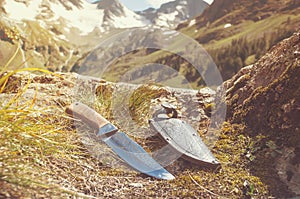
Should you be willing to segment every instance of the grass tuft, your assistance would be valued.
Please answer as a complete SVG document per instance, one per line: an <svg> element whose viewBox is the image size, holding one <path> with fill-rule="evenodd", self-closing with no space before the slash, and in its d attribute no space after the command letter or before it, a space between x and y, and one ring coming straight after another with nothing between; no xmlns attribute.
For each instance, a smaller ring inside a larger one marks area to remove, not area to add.
<svg viewBox="0 0 300 199"><path fill-rule="evenodd" d="M20 197L25 197L32 196L32 189L40 197L46 197L47 190L51 189L51 194L62 196L66 193L76 195L75 192L66 189L50 180L49 176L57 175L55 169L51 170L49 165L56 159L65 159L72 160L74 156L81 156L83 152L74 135L67 135L67 133L73 132L69 128L68 118L64 115L64 111L58 107L41 107L36 104L38 89L36 88L33 94L29 97L26 94L31 83L30 77L26 77L27 72L32 72L46 74L57 75L43 69L33 68L23 68L10 71L5 71L16 55L18 50L6 64L0 72L0 95L1 99L0 108L0 184L4 191L0 191L0 196L11 197L21 194ZM15 76L19 73L25 74L20 79Z"/></svg>
<svg viewBox="0 0 300 199"><path fill-rule="evenodd" d="M129 108L132 118L139 123L142 124L149 120L150 118L149 112L150 110L151 100L152 100L168 95L168 92L164 89L157 85L153 84L148 84L140 86L138 89L135 90L130 99L129 104Z"/></svg>

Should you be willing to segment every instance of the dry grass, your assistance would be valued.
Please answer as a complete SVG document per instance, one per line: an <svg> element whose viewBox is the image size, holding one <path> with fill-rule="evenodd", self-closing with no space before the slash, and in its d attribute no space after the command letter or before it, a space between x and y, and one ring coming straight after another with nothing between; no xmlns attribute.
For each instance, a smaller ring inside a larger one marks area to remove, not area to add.
<svg viewBox="0 0 300 199"><path fill-rule="evenodd" d="M98 159L92 156L87 146L82 144L80 136L74 128L73 119L64 114L64 106L56 103L41 103L40 94L47 91L55 76L59 81L53 86L59 87L60 92L65 92L71 87L63 88L64 77L39 69L21 69L7 72L2 71L0 78L1 98L0 110L0 198L80 198L196 198L240 198L246 196L257 197L266 196L266 188L258 178L249 173L247 165L250 161L245 158L245 151L251 141L248 137L236 136L241 130L229 124L224 128L220 139L213 152L222 163L222 169L214 170L193 165L180 159L166 168L177 177L174 181L157 180L135 172L131 170L122 170L118 166L112 167L105 164L106 157L102 156ZM146 123L147 117L139 117L140 114L148 114L150 99L159 97L164 92L154 92L153 88L148 88L144 86L133 93L131 100L132 114L139 119L141 123ZM99 111L107 112L111 104L110 102L112 91L104 89L107 87L98 87L98 95L103 94L98 99L99 107L94 107ZM18 78L17 73L27 71L42 73L38 78L32 78L29 73L23 73L22 78ZM98 149L99 153L104 149L102 144ZM249 188L243 186L246 180L249 184ZM143 141L142 145L147 148L147 141ZM28 96L28 91L33 89L35 91ZM50 97L51 91L45 95Z"/></svg>
<svg viewBox="0 0 300 199"><path fill-rule="evenodd" d="M59 107L36 107L36 97L39 91L37 89L30 99L25 95L31 82L30 78L24 81L13 76L17 73L27 71L51 74L49 71L33 68L19 69L12 71L4 72L17 54L18 49L13 56L3 68L0 78L0 93L1 97L0 110L0 184L5 188L0 190L0 196L7 197L19 196L22 197L34 195L40 197L49 195L46 190L52 190L50 195L79 194L69 190L58 184L53 181L53 176L58 175L60 166L52 168L56 159L65 162L74 161L74 157L80 157L86 153L81 147L76 136L69 127L69 119L64 114L64 110Z"/></svg>

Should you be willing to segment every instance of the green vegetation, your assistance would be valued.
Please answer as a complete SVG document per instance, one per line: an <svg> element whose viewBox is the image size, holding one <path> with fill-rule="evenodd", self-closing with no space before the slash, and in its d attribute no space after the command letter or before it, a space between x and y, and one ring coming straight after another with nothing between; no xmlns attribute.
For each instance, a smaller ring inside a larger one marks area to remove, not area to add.
<svg viewBox="0 0 300 199"><path fill-rule="evenodd" d="M47 175L51 175L50 170L47 170L45 166L55 159L66 156L65 153L69 153L78 147L74 145L69 141L65 142L64 130L66 127L61 117L51 114L47 114L48 109L38 110L34 109L35 98L31 99L24 99L22 96L28 87L29 81L23 87L19 88L17 93L12 98L8 98L1 103L0 126L0 161L1 165L0 170L0 182L2 189L6 190L7 198L11 194L16 194L9 191L19 187L24 187L23 193L19 193L21 197L28 195L31 191L25 191L27 189L32 189L39 193L43 194L48 189L52 189L53 192L64 192L57 186L51 186L48 182ZM3 98L3 90L8 94L10 89L6 89L8 84L10 88L20 86L9 80L16 71L1 77L0 81L2 86L1 93ZM57 122L54 127L52 122L56 120L62 123ZM50 110L55 107L49 107ZM44 175L39 174L44 173Z"/></svg>
<svg viewBox="0 0 300 199"><path fill-rule="evenodd" d="M201 197L224 198L240 198L248 195L254 197L267 195L266 187L259 179L248 171L247 160L244 155L252 140L246 136L238 136L241 132L240 127L224 124L220 139L213 150L214 153L221 162L222 166L218 171L193 165L180 159L166 168L176 175L175 181L162 181L151 179L131 171L116 169L103 165L103 160L98 160L92 157L82 143L72 127L73 123L71 118L64 114L64 108L56 105L48 106L39 103L38 94L43 91L36 90L34 95L28 98L26 91L32 87L33 80L25 75L21 79L15 78L17 73L26 70L22 70L4 73L1 77L1 85L2 91L0 97L6 100L1 104L0 127L0 165L0 184L3 189L0 190L0 196L7 197L45 197L49 198L62 197L76 197L85 198L117 196L124 195L128 196L163 197ZM150 100L166 95L165 91L157 85L143 85L132 94L130 104L132 116L143 124L147 123ZM110 110L113 87L104 82L105 86L98 87L97 92L99 106L95 108L104 113ZM139 139L139 143L146 148L160 141L143 140ZM56 74L38 69L25 69L45 73L51 76ZM138 182L142 184L144 188L134 188L130 183Z"/></svg>
<svg viewBox="0 0 300 199"><path fill-rule="evenodd" d="M180 29L179 31L197 40L207 51L219 69L224 80L228 79L238 72L241 67L255 63L259 58L267 52L270 48L283 39L289 37L300 23L300 14L289 12L271 15L265 18L258 20L241 20L239 24L234 24L228 28L224 28L225 22L216 21L208 26L202 27L193 26ZM161 50L142 49L144 50L131 52L118 58L111 63L109 70L104 73L103 78L112 81L118 82L122 76L137 67L151 63L156 63L171 67L180 74L186 78L195 89L205 85L200 75L193 66L180 56ZM172 44L176 49L178 45L181 48L186 45L179 42ZM153 79L159 79L158 74L148 72ZM186 52L188 55L193 53L192 47L187 47ZM203 70L206 71L207 67L203 65ZM166 79L165 82L173 81Z"/></svg>
<svg viewBox="0 0 300 199"><path fill-rule="evenodd" d="M57 36L52 34L50 31L42 27L40 23L36 21L26 21L22 24L8 22L7 23L5 19L0 21L0 61L4 63L8 62L5 58L13 56L9 52L15 52L15 49L19 49L18 56L14 58L14 65L16 69L22 63L25 65L22 67L32 67L46 69L53 71L69 71L70 69L79 58L80 56L80 50L76 50L75 46L67 41L59 38L59 33Z"/></svg>
<svg viewBox="0 0 300 199"><path fill-rule="evenodd" d="M14 77L17 73L32 72L37 72L52 75L56 75L48 71L42 69L32 68L18 69L6 72L0 70L0 95L1 99L0 110L0 182L1 187L0 197L30 197L34 195L37 197L49 197L56 196L65 197L69 195L79 196L84 195L67 189L55 181L52 177L67 171L64 164L68 164L83 156L86 156L86 152L82 148L78 142L76 136L69 127L69 118L64 114L64 110L55 106L40 106L36 104L38 93L38 87L32 96L28 97L26 93L32 82L29 75L18 78ZM6 69L11 62L9 60L3 68ZM10 60L14 59L18 51L14 55Z"/></svg>
<svg viewBox="0 0 300 199"><path fill-rule="evenodd" d="M114 87L108 84L102 84L97 87L96 92L97 99L96 104L96 110L102 114L105 118L110 119L112 116L111 110L112 106L112 100Z"/></svg>
<svg viewBox="0 0 300 199"><path fill-rule="evenodd" d="M106 160L97 159L91 155L74 128L74 120L64 113L64 107L57 101L47 104L45 99L40 99L40 93L45 92L46 96L55 92L40 88L28 72L33 72L58 78L63 82L63 77L45 70L33 68L6 70L14 67L14 60L18 58L20 48L16 49L3 67L5 71L0 71L0 197L39 198L59 198L76 197L80 198L111 197L129 197L184 198L263 198L272 197L268 191L281 188L277 178L268 179L275 171L270 168L276 154L281 152L280 147L285 143L295 147L299 142L299 129L292 129L288 131L273 131L267 128L265 132L251 131L243 124L248 124L259 127L264 126L256 120L263 121L264 118L270 118L270 124L276 126L281 119L281 123L286 123L285 118L278 118L278 114L282 112L281 107L271 104L265 104L273 109L268 117L255 108L266 102L265 97L267 91L275 91L278 85L275 81L268 89L257 89L258 94L253 97L258 100L256 105L249 101L244 103L246 108L234 113L235 121L240 124L225 122L220 131L215 133L220 137L212 148L213 153L221 163L221 167L217 169L201 167L179 159L166 168L177 177L172 181L159 181L131 171L112 168L106 165ZM229 39L224 38L219 35L218 40L209 42L211 53L220 63L224 64L224 74L230 75L238 70L241 64L250 64L275 43L289 34L291 30L283 28L274 30L270 35L265 28L264 34L257 32L253 35L246 31L235 34ZM146 125L150 116L150 104L156 99L170 95L160 85L148 84L140 87L133 92L129 100L129 107L130 115L138 124ZM142 64L155 61L162 64L171 65L190 79L200 86L201 79L195 71L189 70L188 63L184 60L161 51L156 51L136 59L129 58L132 53L145 53L140 51L131 53L116 61L119 66L125 66L129 68L143 59ZM125 99L115 99L114 93L115 85L108 82L101 82L96 91L97 98L94 108L113 123L117 123L112 113L112 99L120 103ZM296 100L300 98L297 75L300 69L296 62L292 64L290 71L279 80L294 79L282 87L291 91L284 97L280 98L280 104L287 104L293 95ZM255 23L249 20L237 28L242 29L242 25L248 25L252 32L258 26L273 24L275 17ZM154 138L145 140L133 138L146 149L163 144L160 140ZM214 108L215 104L210 103L203 105L208 116ZM299 14L281 21L290 24L297 22ZM206 128L198 130L206 142ZM288 119L295 124L299 122L297 117ZM283 133L278 140L271 139L279 133ZM44 49L42 44L40 52L46 52L50 49ZM213 30L219 34L220 25ZM101 152L106 150L103 146L97 150ZM120 72L116 70L112 78ZM234 96L233 102L240 96ZM217 52L216 48L225 49ZM132 184L140 183L141 187ZM12 39L4 42L12 43ZM230 55L237 55L231 59ZM245 76L246 80L251 77ZM45 37L49 35L43 33Z"/></svg>
<svg viewBox="0 0 300 199"><path fill-rule="evenodd" d="M217 21L209 26L198 29L194 26L183 29L183 33L190 35L201 43L202 43L204 47L209 53L218 67L224 79L228 79L238 72L241 67L248 65L253 64L273 46L283 39L289 37L296 30L295 28L300 22L300 14L276 14L274 15L258 21L246 20L240 23L228 28L224 29L225 22L221 23ZM214 24L220 24L218 26Z"/></svg>
<svg viewBox="0 0 300 199"><path fill-rule="evenodd" d="M274 16L256 23L244 23L247 27L246 31L240 33L231 37L214 42L205 45L209 53L212 57L219 68L224 78L224 79L228 79L238 72L241 67L254 63L263 55L273 46L283 39L291 36L294 32L293 26L290 21L292 17L286 16L280 16L276 17ZM295 17L296 19L295 23L300 22L300 19Z"/></svg>
<svg viewBox="0 0 300 199"><path fill-rule="evenodd" d="M152 84L147 84L141 86L133 92L133 93L130 98L129 105L130 112L133 119L139 123L146 124L147 124L149 119L151 119L151 116L149 112L150 110L151 100L153 100L168 95L168 92L164 89L159 87L159 86Z"/></svg>

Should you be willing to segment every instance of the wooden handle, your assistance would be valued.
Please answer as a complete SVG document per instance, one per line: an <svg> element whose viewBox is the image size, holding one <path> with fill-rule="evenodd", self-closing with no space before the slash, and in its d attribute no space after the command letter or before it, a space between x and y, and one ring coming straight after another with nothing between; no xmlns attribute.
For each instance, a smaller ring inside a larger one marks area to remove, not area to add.
<svg viewBox="0 0 300 199"><path fill-rule="evenodd" d="M110 122L104 118L94 110L86 105L79 102L75 102L68 107L66 109L66 113L67 113L74 116L75 117L80 119L84 122L85 122L94 129L96 130L100 130L99 129L107 124L111 123Z"/></svg>

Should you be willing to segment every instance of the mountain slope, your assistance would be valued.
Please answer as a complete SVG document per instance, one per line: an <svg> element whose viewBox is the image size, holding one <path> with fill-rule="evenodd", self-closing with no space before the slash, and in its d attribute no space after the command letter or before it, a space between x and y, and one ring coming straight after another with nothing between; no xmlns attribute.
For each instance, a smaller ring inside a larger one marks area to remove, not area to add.
<svg viewBox="0 0 300 199"><path fill-rule="evenodd" d="M23 66L28 67L32 67L47 68L51 70L57 70L59 71L64 70L73 65L75 61L81 57L80 49L76 48L73 44L69 43L64 39L45 28L39 23L34 21L23 21L22 23L18 23L2 18L0 25L0 51L5 53L7 57L0 56L1 63L11 69ZM14 62L9 63L9 59L11 59L13 58Z"/></svg>
<svg viewBox="0 0 300 199"><path fill-rule="evenodd" d="M84 0L73 1L55 0L48 1L44 0L3 0L0 2L1 28L0 40L11 42L0 46L4 51L8 44L12 49L16 49L19 42L21 49L21 54L20 61L30 57L31 62L36 66L43 67L53 70L61 70L68 71L73 66L75 61L84 57L88 51L92 49L104 40L115 34L130 28L141 27L154 27L154 23L142 16L128 9L117 0L103 0L92 5ZM181 5L181 19L175 22L162 24L167 29L187 19L187 15L194 15L196 11L183 5L183 1L178 1L162 6L163 10L174 9L178 9ZM17 40L12 42L14 34L20 34ZM6 35L6 32L12 32L12 35ZM0 58L4 63L8 60ZM16 65L21 65L21 63L16 63Z"/></svg>
<svg viewBox="0 0 300 199"><path fill-rule="evenodd" d="M146 10L137 13L144 16L151 21L154 25L154 26L161 27L167 27L174 28L179 24L190 19L192 19L198 15L200 15L208 6L207 2L196 0L175 0L177 1L172 1L161 5L161 7L157 9L150 8Z"/></svg>
<svg viewBox="0 0 300 199"><path fill-rule="evenodd" d="M129 10L117 1L105 0L98 4L88 4L85 0L75 1L69 1L57 0L49 1L43 0L9 1L5 0L1 2L1 9L0 13L1 17L1 30L0 39L6 43L1 43L0 47L4 51L8 46L11 51L20 50L19 57L20 62L10 63L10 67L21 66L23 61L28 59L26 66L31 66L45 68L56 71L68 71L74 63L84 55L88 51L96 46L101 39L106 38L104 32L111 29L112 34L115 29L136 27L148 25L148 21ZM5 64L9 60L1 56L0 59ZM4 53L13 56L14 52ZM17 39L13 38L18 35Z"/></svg>
<svg viewBox="0 0 300 199"><path fill-rule="evenodd" d="M209 8L196 18L196 22L195 26L199 28L208 25L211 27L216 27L223 24L230 23L234 25L240 23L245 20L259 21L272 15L278 13L286 13L284 12L290 13L291 10L295 10L293 13L296 14L295 8L299 7L300 5L299 1L293 0L289 0L278 3L278 1L270 0L256 0L252 1L242 0L238 1L230 0L215 0L210 6ZM188 26L188 23L182 23L177 29L181 29Z"/></svg>
<svg viewBox="0 0 300 199"><path fill-rule="evenodd" d="M200 43L205 48L216 64L224 80L228 79L238 72L241 67L252 64L256 61L273 46L283 39L288 37L300 27L300 7L298 1L290 0L285 1L279 5L277 0L259 1L250 2L246 0L236 1L225 1L228 5L221 0L215 0L213 4L203 12L203 14L183 24L178 26L177 30L194 39ZM125 69L130 70L134 67L141 64L156 63L171 67L185 76L189 83L198 86L203 85L203 80L201 76L191 64L178 55L157 50L153 51L149 50L148 52L132 52L116 59L111 70L107 75L111 81L116 81L123 73ZM189 46L185 52L192 55L196 50ZM179 41L173 46L187 46Z"/></svg>
<svg viewBox="0 0 300 199"><path fill-rule="evenodd" d="M243 66L252 64L262 56L268 50L279 41L291 35L300 25L300 1L288 0L279 4L276 0L264 0L248 1L244 0L238 1L227 0L223 1L219 0L215 0L213 4L201 15L196 18L193 24L188 23L184 23L178 26L177 30L189 35L195 39L204 46L213 58L219 67L224 79L230 78Z"/></svg>
<svg viewBox="0 0 300 199"><path fill-rule="evenodd" d="M144 26L148 25L148 21L125 7L117 0L104 0L96 4L91 4L83 0L77 1L76 3L67 1L56 1L34 0L29 0L25 2L11 1L3 1L2 6L8 18L20 21L23 20L37 20L45 24L51 25L59 23L61 27L64 27L67 31L72 28L76 28L80 30L82 34L86 34L92 32L97 26L102 32L110 28L123 28Z"/></svg>
<svg viewBox="0 0 300 199"><path fill-rule="evenodd" d="M150 22L143 17L135 13L124 6L117 0L103 0L98 3L97 8L103 10L104 10L103 24L102 26L106 27L123 28L142 27L146 26L150 24Z"/></svg>

